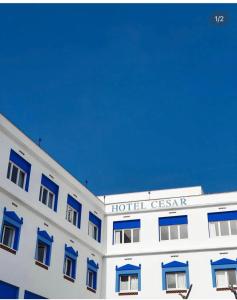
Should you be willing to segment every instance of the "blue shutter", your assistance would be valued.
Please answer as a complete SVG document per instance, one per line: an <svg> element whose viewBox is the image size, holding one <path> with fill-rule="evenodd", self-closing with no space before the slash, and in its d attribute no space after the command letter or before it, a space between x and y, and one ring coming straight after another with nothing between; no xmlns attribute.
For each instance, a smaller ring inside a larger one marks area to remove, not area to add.
<svg viewBox="0 0 237 300"><path fill-rule="evenodd" d="M25 299L48 299L44 297L39 295L26 290L25 289L24 298Z"/></svg>
<svg viewBox="0 0 237 300"><path fill-rule="evenodd" d="M77 227L80 228L81 218L81 210L82 206L81 203L80 203L72 197L73 196L68 195L67 203L72 207L78 212L78 222Z"/></svg>
<svg viewBox="0 0 237 300"><path fill-rule="evenodd" d="M8 283L4 282L5 281L0 281L0 299L18 299L19 293L19 287L17 287Z"/></svg>
<svg viewBox="0 0 237 300"><path fill-rule="evenodd" d="M91 222L98 227L98 242L102 241L101 240L101 221L98 217L93 214L94 213L89 212L89 221Z"/></svg>
<svg viewBox="0 0 237 300"><path fill-rule="evenodd" d="M37 244L39 240L47 246L46 259L46 265L50 266L51 254L52 248L53 236L49 237L51 236L44 230L41 231L38 227L37 234Z"/></svg>
<svg viewBox="0 0 237 300"><path fill-rule="evenodd" d="M188 219L186 215L184 216L167 217L163 217L159 218L159 225L162 226L177 225L188 224Z"/></svg>
<svg viewBox="0 0 237 300"><path fill-rule="evenodd" d="M31 164L28 162L13 150L11 148L10 157L10 161L11 161L23 170L26 174L26 181L25 190L28 191L29 187L30 174L31 170Z"/></svg>
<svg viewBox="0 0 237 300"><path fill-rule="evenodd" d="M208 213L208 221L211 222L220 221L233 220L237 220L237 211L229 211L225 212L220 212L212 213Z"/></svg>
<svg viewBox="0 0 237 300"><path fill-rule="evenodd" d="M54 209L55 213L57 211L57 207L58 197L59 186L56 184L51 180L43 174L42 175L41 184L51 191L52 192L54 193L55 197L54 205Z"/></svg>
<svg viewBox="0 0 237 300"><path fill-rule="evenodd" d="M118 221L113 222L113 227L114 231L116 228L116 230L121 229L125 229L140 228L140 219L136 219L136 220Z"/></svg>

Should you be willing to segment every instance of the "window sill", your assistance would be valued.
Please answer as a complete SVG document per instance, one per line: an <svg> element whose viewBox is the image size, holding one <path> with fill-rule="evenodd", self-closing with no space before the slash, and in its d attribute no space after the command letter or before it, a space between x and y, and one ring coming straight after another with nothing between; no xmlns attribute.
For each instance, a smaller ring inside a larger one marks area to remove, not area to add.
<svg viewBox="0 0 237 300"><path fill-rule="evenodd" d="M74 283L75 279L66 275L64 275L64 279L65 279L69 281Z"/></svg>
<svg viewBox="0 0 237 300"><path fill-rule="evenodd" d="M41 267L47 270L48 270L48 266L36 260L35 263L36 265Z"/></svg>
<svg viewBox="0 0 237 300"><path fill-rule="evenodd" d="M221 288L216 288L216 291L227 291L232 290L228 287L225 287ZM237 287L233 287L234 290L237 290Z"/></svg>
<svg viewBox="0 0 237 300"><path fill-rule="evenodd" d="M0 248L1 248L15 255L16 255L16 250L8 247L9 246L3 245L5 244L0 243Z"/></svg>
<svg viewBox="0 0 237 300"><path fill-rule="evenodd" d="M87 286L87 290L92 291L90 292L97 293L95 292L97 291L92 288Z"/></svg>
<svg viewBox="0 0 237 300"><path fill-rule="evenodd" d="M166 290L167 295L168 294L177 293L187 293L187 290L186 289L180 290L182 289L176 289L172 290Z"/></svg>
<svg viewBox="0 0 237 300"><path fill-rule="evenodd" d="M119 292L119 294L117 295L122 296L134 295L138 295L138 292Z"/></svg>

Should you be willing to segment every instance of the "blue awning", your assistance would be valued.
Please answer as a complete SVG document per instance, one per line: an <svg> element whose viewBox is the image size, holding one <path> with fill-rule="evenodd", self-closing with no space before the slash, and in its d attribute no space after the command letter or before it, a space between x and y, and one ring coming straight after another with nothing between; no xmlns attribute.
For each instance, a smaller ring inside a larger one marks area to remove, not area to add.
<svg viewBox="0 0 237 300"><path fill-rule="evenodd" d="M211 222L220 221L233 220L237 220L237 211L229 211L225 212L220 212L212 213L208 213L208 221Z"/></svg>
<svg viewBox="0 0 237 300"><path fill-rule="evenodd" d="M159 225L161 226L178 225L184 224L188 224L188 219L186 215L182 216L167 217L163 217L159 218Z"/></svg>
<svg viewBox="0 0 237 300"><path fill-rule="evenodd" d="M113 222L113 227L114 231L116 228L116 230L121 229L125 229L140 228L140 219L135 219L135 220L119 221L117 221Z"/></svg>

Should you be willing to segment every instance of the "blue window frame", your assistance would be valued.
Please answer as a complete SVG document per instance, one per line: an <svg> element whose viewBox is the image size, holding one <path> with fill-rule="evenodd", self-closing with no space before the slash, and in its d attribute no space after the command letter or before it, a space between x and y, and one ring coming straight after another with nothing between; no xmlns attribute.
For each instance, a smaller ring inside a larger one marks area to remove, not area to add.
<svg viewBox="0 0 237 300"><path fill-rule="evenodd" d="M59 190L59 186L50 179L43 174L42 174L40 191L39 200L41 202L45 205L52 209L56 212L57 211L58 197Z"/></svg>
<svg viewBox="0 0 237 300"><path fill-rule="evenodd" d="M23 218L18 217L16 213L13 211L7 211L6 207L4 207L3 218L2 226L1 231L1 243L11 249L13 249L16 251L18 250L19 246L20 235L21 231L21 227L23 223Z"/></svg>
<svg viewBox="0 0 237 300"><path fill-rule="evenodd" d="M226 236L233 235L237 235L237 211L225 211L227 212L222 212L208 213L209 234L210 237Z"/></svg>
<svg viewBox="0 0 237 300"><path fill-rule="evenodd" d="M141 224L140 219L133 219L135 220L117 221L113 222L113 244L129 243L133 243L141 241L140 240L140 226L141 228L140 222Z"/></svg>
<svg viewBox="0 0 237 300"><path fill-rule="evenodd" d="M216 261L210 260L212 275L212 283L214 288L226 288L230 286L228 285L236 285L237 283L237 258L236 260L226 259L228 258L223 258L221 259Z"/></svg>
<svg viewBox="0 0 237 300"><path fill-rule="evenodd" d="M88 233L91 237L99 242L101 242L101 223L102 225L101 219L100 219L95 215L93 213L89 212L89 220L88 229Z"/></svg>
<svg viewBox="0 0 237 300"><path fill-rule="evenodd" d="M75 251L71 246L67 246L65 243L65 247L64 264L63 273L68 277L74 279L76 279L76 267L77 263L78 251Z"/></svg>
<svg viewBox="0 0 237 300"><path fill-rule="evenodd" d="M19 287L13 285L3 281L0 281L0 299L18 299L19 295Z"/></svg>
<svg viewBox="0 0 237 300"><path fill-rule="evenodd" d="M81 203L80 203L75 199L72 196L68 195L67 201L67 205L66 218L68 221L79 228L80 228L81 220L81 211L82 207Z"/></svg>
<svg viewBox="0 0 237 300"><path fill-rule="evenodd" d="M130 265L132 264L127 264L125 265L120 267L116 266L115 271L116 269L116 275L115 292L120 293L125 292L123 293L132 292L130 293L135 292L141 291L141 264L138 265L140 266Z"/></svg>
<svg viewBox="0 0 237 300"><path fill-rule="evenodd" d="M173 261L171 262L166 264L162 263L161 265L162 269L162 289L165 290L182 290L187 289L190 287L189 274L189 268L188 261L184 263L177 261Z"/></svg>
<svg viewBox="0 0 237 300"><path fill-rule="evenodd" d="M94 260L89 260L91 259L87 258L87 274L86 281L87 287L93 291L96 291L97 287L97 273L99 268L99 264L98 263L96 264Z"/></svg>
<svg viewBox="0 0 237 300"><path fill-rule="evenodd" d="M182 215L184 216L164 217L160 217L158 223L159 221L159 240L161 241L166 240L183 239L187 239L188 237L188 219L187 215Z"/></svg>
<svg viewBox="0 0 237 300"><path fill-rule="evenodd" d="M31 292L27 290L25 290L24 297L24 299L46 299L48 298L39 295L35 293Z"/></svg>
<svg viewBox="0 0 237 300"><path fill-rule="evenodd" d="M23 189L28 192L29 188L30 175L31 169L31 164L28 162L13 150L11 148L7 174L7 178L17 185Z"/></svg>
<svg viewBox="0 0 237 300"><path fill-rule="evenodd" d="M35 257L36 261L46 266L50 266L51 254L52 250L53 236L51 236L44 230L40 230L38 227L37 232L37 237L36 250Z"/></svg>

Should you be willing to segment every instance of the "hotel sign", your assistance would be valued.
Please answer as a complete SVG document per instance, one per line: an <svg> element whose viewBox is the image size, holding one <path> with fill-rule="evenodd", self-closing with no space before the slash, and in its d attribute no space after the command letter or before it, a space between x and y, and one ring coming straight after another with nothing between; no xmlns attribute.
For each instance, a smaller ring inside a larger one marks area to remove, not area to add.
<svg viewBox="0 0 237 300"><path fill-rule="evenodd" d="M182 197L180 198L167 199L157 200L153 200L139 201L129 202L125 203L125 202L121 203L108 205L110 209L108 210L112 213L120 213L136 211L153 210L165 209L174 208L179 208L187 206L187 202L186 198Z"/></svg>

